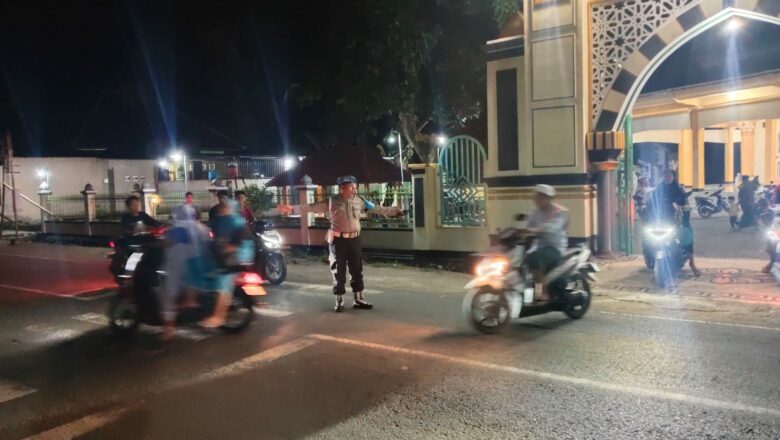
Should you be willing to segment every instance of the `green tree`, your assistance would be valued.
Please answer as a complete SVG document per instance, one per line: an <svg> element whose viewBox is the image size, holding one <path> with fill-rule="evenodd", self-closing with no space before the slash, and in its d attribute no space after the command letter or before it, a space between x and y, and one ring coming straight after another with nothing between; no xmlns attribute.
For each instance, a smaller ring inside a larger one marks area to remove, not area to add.
<svg viewBox="0 0 780 440"><path fill-rule="evenodd" d="M378 121L390 121L402 134L406 141L424 161L435 161L435 148L431 138L421 133L430 121L441 127L458 126L483 113L485 98L485 61L482 49L485 42L496 35L498 30L497 20L503 20L517 10L517 0L381 0L354 2L327 2L327 10L323 10L323 28L299 40L301 53L316 54L299 66L298 81L287 91L302 107L315 109L319 124L314 129L319 143L358 139L373 134Z"/></svg>
<svg viewBox="0 0 780 440"><path fill-rule="evenodd" d="M259 187L254 184L246 186L243 190L245 191L247 202L252 210L257 215L261 215L265 212L275 207L275 195L265 187Z"/></svg>

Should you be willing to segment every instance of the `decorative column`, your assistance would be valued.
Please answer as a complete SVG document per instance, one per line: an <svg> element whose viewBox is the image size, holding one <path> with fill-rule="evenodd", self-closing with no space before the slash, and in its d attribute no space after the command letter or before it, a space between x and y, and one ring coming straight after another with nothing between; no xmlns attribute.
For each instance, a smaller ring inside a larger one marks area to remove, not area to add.
<svg viewBox="0 0 780 440"><path fill-rule="evenodd" d="M41 230L43 234L48 233L48 228L46 223L49 218L47 211L50 211L49 198L52 192L48 189L48 185L44 187L43 184L41 188L38 192L39 198L39 202L40 206L45 209L40 209L41 225Z"/></svg>
<svg viewBox="0 0 780 440"><path fill-rule="evenodd" d="M687 129L682 130L678 152L678 182L685 186L694 186L693 173L694 166L693 159L693 130Z"/></svg>
<svg viewBox="0 0 780 440"><path fill-rule="evenodd" d="M734 179L734 141L735 137L734 128L730 126L726 129L725 155L724 164L724 181L728 183L733 183Z"/></svg>
<svg viewBox="0 0 780 440"><path fill-rule="evenodd" d="M598 220L598 233L596 246L597 254L610 257L616 250L615 238L618 230L617 219L617 208L618 204L617 191L618 185L616 171L619 165L618 158L625 147L626 137L624 132L615 131L611 132L589 132L586 139L586 147L591 168L591 172L595 174L598 194L597 204ZM630 214L629 209L624 215Z"/></svg>
<svg viewBox="0 0 780 440"><path fill-rule="evenodd" d="M755 132L753 123L747 123L740 126L741 136L741 146L740 151L741 163L741 167L740 171L742 175L753 176L755 173L754 160L755 162Z"/></svg>
<svg viewBox="0 0 780 440"><path fill-rule="evenodd" d="M301 244L307 246L311 246L311 240L309 232L310 227L314 226L315 220L315 213L310 210L310 205L316 202L315 198L317 186L312 184L312 179L305 174L301 180L301 184L294 187L294 190L298 192L298 198L300 213L300 222Z"/></svg>
<svg viewBox="0 0 780 440"><path fill-rule="evenodd" d="M774 119L767 119L765 122L765 152L764 161L765 183L773 182L776 183L778 178L777 165L778 137L778 121Z"/></svg>
<svg viewBox="0 0 780 440"><path fill-rule="evenodd" d="M143 207L145 212L150 216L154 218L156 215L156 208L158 204L158 201L155 188L146 186L146 184L144 184L141 191L143 198Z"/></svg>
<svg viewBox="0 0 780 440"><path fill-rule="evenodd" d="M690 122L692 130L692 187L696 189L701 189L705 187L704 157L705 129L699 127L698 120L698 115L696 111L691 111L690 116Z"/></svg>
<svg viewBox="0 0 780 440"><path fill-rule="evenodd" d="M92 235L91 222L95 220L96 214L96 201L95 199L96 193L93 187L90 183L86 183L84 190L80 192L84 198L84 215L86 234L88 235Z"/></svg>

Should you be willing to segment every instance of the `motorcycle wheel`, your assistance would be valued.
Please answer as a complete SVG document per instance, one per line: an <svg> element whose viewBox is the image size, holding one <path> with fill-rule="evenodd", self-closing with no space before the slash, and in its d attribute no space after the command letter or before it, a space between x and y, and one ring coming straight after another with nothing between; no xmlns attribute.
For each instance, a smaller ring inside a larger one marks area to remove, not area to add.
<svg viewBox="0 0 780 440"><path fill-rule="evenodd" d="M280 254L269 254L265 259L261 272L264 278L272 285L279 285L286 279L287 271L286 263L283 256Z"/></svg>
<svg viewBox="0 0 780 440"><path fill-rule="evenodd" d="M653 275L653 282L655 287L660 288L666 288L666 276L664 273L664 266L663 262L656 261L654 266Z"/></svg>
<svg viewBox="0 0 780 440"><path fill-rule="evenodd" d="M236 334L246 330L254 318L254 304L251 298L244 293L240 287L236 287L231 304L229 308L225 324L220 329L229 334Z"/></svg>
<svg viewBox="0 0 780 440"><path fill-rule="evenodd" d="M569 303L564 310L564 312L570 319L579 319L583 317L588 310L591 302L592 295L590 286L587 280L579 274L572 281L574 285L570 287L572 292L582 293L583 298L582 303L576 305L570 302Z"/></svg>
<svg viewBox="0 0 780 440"><path fill-rule="evenodd" d="M697 211L702 218L708 218L712 216L712 212L711 210L706 208L702 205L701 205L697 207Z"/></svg>
<svg viewBox="0 0 780 440"><path fill-rule="evenodd" d="M655 264L655 257L652 253L647 251L643 251L643 255L646 268L650 270L654 270Z"/></svg>
<svg viewBox="0 0 780 440"><path fill-rule="evenodd" d="M510 312L509 303L506 295L502 292L487 288L483 288L476 292L471 299L470 304L466 304L468 322L476 331L486 334L494 334L503 330L510 319Z"/></svg>
<svg viewBox="0 0 780 440"><path fill-rule="evenodd" d="M108 314L110 328L115 335L122 336L127 336L133 334L139 326L138 308L131 297L123 295L115 295L110 299Z"/></svg>

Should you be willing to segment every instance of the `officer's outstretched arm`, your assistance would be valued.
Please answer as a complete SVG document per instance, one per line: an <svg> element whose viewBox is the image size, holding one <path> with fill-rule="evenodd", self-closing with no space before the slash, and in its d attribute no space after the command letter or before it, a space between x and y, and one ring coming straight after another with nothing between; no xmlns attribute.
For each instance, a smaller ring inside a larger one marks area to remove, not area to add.
<svg viewBox="0 0 780 440"><path fill-rule="evenodd" d="M379 206L361 197L363 201L365 211L372 214L376 214L388 217L394 217L399 215L404 211L400 209L395 207L389 207Z"/></svg>

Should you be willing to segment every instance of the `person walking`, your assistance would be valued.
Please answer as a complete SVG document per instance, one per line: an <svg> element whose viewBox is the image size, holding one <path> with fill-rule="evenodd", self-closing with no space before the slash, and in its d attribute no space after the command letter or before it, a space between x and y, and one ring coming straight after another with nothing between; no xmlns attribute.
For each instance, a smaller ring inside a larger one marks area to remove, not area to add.
<svg viewBox="0 0 780 440"><path fill-rule="evenodd" d="M353 308L358 309L372 309L373 305L365 301L362 260L362 250L360 236L361 231L360 218L364 212L390 217L402 215L403 210L399 208L378 206L367 200L357 195L357 179L352 176L345 176L337 179L339 194L323 202L312 205L312 211L329 215L331 224L328 235L330 269L333 277L333 291L336 301L335 312L343 312L347 269L350 275L350 284L354 295Z"/></svg>
<svg viewBox="0 0 780 440"><path fill-rule="evenodd" d="M742 183L738 191L738 200L743 213L739 224L740 228L744 228L756 226L755 211L755 185L750 181L750 177L746 175L742 175Z"/></svg>

